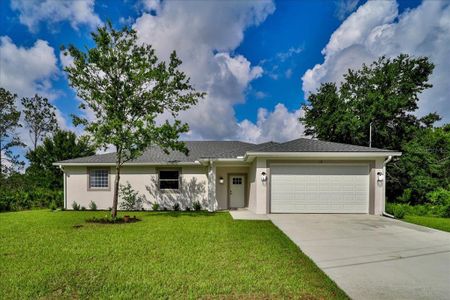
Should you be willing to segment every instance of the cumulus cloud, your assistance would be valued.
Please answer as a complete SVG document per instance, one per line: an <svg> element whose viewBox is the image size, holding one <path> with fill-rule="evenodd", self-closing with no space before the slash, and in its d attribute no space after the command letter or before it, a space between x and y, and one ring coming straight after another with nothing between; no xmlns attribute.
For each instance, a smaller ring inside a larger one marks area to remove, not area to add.
<svg viewBox="0 0 450 300"><path fill-rule="evenodd" d="M23 97L32 97L36 93L51 100L55 99L60 94L53 89L51 80L58 76L57 58L54 49L44 40L38 40L29 48L17 46L7 35L0 37L0 86L18 95L17 104L18 108L21 109L20 99ZM58 123L61 128L67 129L71 128L61 111L57 110L56 113ZM27 144L32 143L26 128L19 128L18 133L22 141Z"/></svg>
<svg viewBox="0 0 450 300"><path fill-rule="evenodd" d="M256 124L246 119L238 124L239 128L238 135L240 139L255 143L260 143L269 141L282 142L302 137L304 131L304 127L298 120L299 116L303 116L303 110L299 109L293 112L289 112L287 108L281 103L280 103L275 106L274 111L271 112L263 108L259 108Z"/></svg>
<svg viewBox="0 0 450 300"><path fill-rule="evenodd" d="M54 50L46 41L38 39L32 47L27 48L23 47L18 47L7 35L0 38L0 85L7 89L16 93L21 96L31 96L37 92L51 99L51 79L58 74L57 59L55 55Z"/></svg>
<svg viewBox="0 0 450 300"><path fill-rule="evenodd" d="M69 21L73 29L77 29L81 25L87 25L92 29L102 23L99 17L94 11L94 0L73 1L69 0L11 0L11 9L19 11L19 19L22 24L26 25L31 32L37 32L41 22L54 23L65 21Z"/></svg>
<svg viewBox="0 0 450 300"><path fill-rule="evenodd" d="M154 13L145 13L137 19L133 27L137 31L140 41L153 45L158 56L163 59L167 59L171 51L176 50L183 63L181 67L190 77L195 88L207 93L206 98L200 101L198 105L181 114L181 118L189 123L191 130L185 137L191 139L233 139L237 137L239 126L235 116L234 105L245 102L245 94L251 82L263 74L263 69L259 66L252 66L248 59L241 55L232 54L243 40L245 29L251 26L256 26L265 20L275 9L274 4L270 1L242 1L230 2L226 1L212 2L181 2L169 1L165 2L153 1L148 1Z"/></svg>
<svg viewBox="0 0 450 300"><path fill-rule="evenodd" d="M418 114L421 115L435 111L442 115L445 123L450 121L450 99L448 95L448 88L450 84L450 60L448 60L448 45L450 45L450 3L438 1L425 1L416 8L399 13L397 3L393 1L368 1L367 3L359 7L357 11L350 15L332 35L329 42L322 51L324 62L306 71L302 78L303 84L303 91L307 94L316 90L321 83L330 81L339 82L348 69L360 67L362 63L369 63L383 55L394 57L401 53L406 53L416 56L428 56L436 66L430 80L434 87L424 92L420 97Z"/></svg>

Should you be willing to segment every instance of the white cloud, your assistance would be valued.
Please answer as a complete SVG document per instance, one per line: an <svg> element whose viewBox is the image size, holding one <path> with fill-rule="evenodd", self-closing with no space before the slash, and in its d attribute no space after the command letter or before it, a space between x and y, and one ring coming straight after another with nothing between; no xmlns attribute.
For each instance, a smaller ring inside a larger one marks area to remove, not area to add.
<svg viewBox="0 0 450 300"><path fill-rule="evenodd" d="M329 42L323 50L324 62L316 65L311 69L306 71L302 78L303 82L303 91L307 94L317 89L321 83L331 81L340 82L347 69L360 67L362 63L369 63L383 55L394 57L401 53L405 53L417 56L428 56L436 66L430 81L434 86L420 95L418 115L436 111L443 116L444 122L450 121L450 100L448 96L448 88L450 84L450 62L448 58L450 41L450 3L443 1L425 1L415 9L407 10L399 15L396 1L368 1L367 3L359 7L357 11L350 15L332 35Z"/></svg>
<svg viewBox="0 0 450 300"><path fill-rule="evenodd" d="M341 1L336 1L336 10L335 14L338 19L340 20L344 20L347 15L354 11L359 3L359 0L339 0Z"/></svg>
<svg viewBox="0 0 450 300"><path fill-rule="evenodd" d="M49 98L52 98L51 85L51 79L56 76L58 71L57 64L57 60L53 48L49 46L47 41L41 40L37 40L32 47L27 48L16 46L12 40L5 35L0 38L0 85L5 88L16 93L20 96L31 96L35 93L39 93Z"/></svg>
<svg viewBox="0 0 450 300"><path fill-rule="evenodd" d="M303 114L303 110L299 109L293 112L289 112L287 108L281 103L280 103L275 106L274 111L270 112L266 109L262 108L259 109L256 124L246 119L239 123L239 132L238 137L242 140L256 143L260 143L269 141L282 142L302 137L304 130L304 126L297 120Z"/></svg>
<svg viewBox="0 0 450 300"><path fill-rule="evenodd" d="M259 91L255 92L255 97L258 99L263 99L267 97L268 96L267 93L266 93L262 91Z"/></svg>
<svg viewBox="0 0 450 300"><path fill-rule="evenodd" d="M26 25L31 32L37 32L41 22L46 22L51 24L66 21L70 22L72 28L77 29L81 25L87 25L92 29L101 24L101 21L99 17L94 11L94 0L80 0L76 1L66 0L11 0L11 9L19 11L19 19L22 24Z"/></svg>
<svg viewBox="0 0 450 300"><path fill-rule="evenodd" d="M285 76L288 80L289 79L292 77L293 70L290 68L286 70L285 72Z"/></svg>
<svg viewBox="0 0 450 300"><path fill-rule="evenodd" d="M263 69L259 66L253 66L244 56L231 54L244 39L244 32L246 28L260 24L275 9L272 1L243 1L229 2L225 1L197 2L166 1L158 4L156 14L145 13L137 19L133 27L138 32L138 36L141 41L153 45L158 56L163 59L167 59L171 51L176 50L183 63L181 67L190 77L196 89L207 92L206 98L200 101L198 105L181 114L181 118L189 123L191 130L185 137L191 139L235 139L239 129L233 105L245 102L245 94L251 82L262 75Z"/></svg>
<svg viewBox="0 0 450 300"><path fill-rule="evenodd" d="M34 45L28 48L17 46L7 35L0 37L0 86L18 95L16 106L21 110L21 104L20 99L23 97L33 97L36 93L53 101L60 93L53 89L51 80L58 76L57 58L54 50L45 40L37 40ZM68 123L61 111L57 109L56 114L58 123L61 128L74 130ZM27 130L23 127L16 130L20 138L27 145L31 145L31 139Z"/></svg>

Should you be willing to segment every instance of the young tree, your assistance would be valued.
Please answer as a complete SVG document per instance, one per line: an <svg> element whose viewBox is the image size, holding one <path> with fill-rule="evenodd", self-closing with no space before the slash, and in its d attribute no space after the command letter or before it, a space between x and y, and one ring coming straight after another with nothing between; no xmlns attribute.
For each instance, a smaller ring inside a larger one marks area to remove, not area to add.
<svg viewBox="0 0 450 300"><path fill-rule="evenodd" d="M92 144L87 136L84 136L77 138L76 134L70 131L65 131L57 129L52 136L45 138L42 144L36 147L36 149L28 151L25 157L30 161L30 166L27 168L26 173L30 179L40 186L55 189L63 188L62 172L58 167L51 165L55 162L80 157L94 155L95 153L95 148Z"/></svg>
<svg viewBox="0 0 450 300"><path fill-rule="evenodd" d="M20 112L16 108L15 101L18 96L0 87L0 177L2 176L14 167L24 165L20 160L18 155L14 155L11 148L18 147L23 147L24 145L20 140L16 133L17 128L21 127L19 122L20 116Z"/></svg>
<svg viewBox="0 0 450 300"><path fill-rule="evenodd" d="M114 193L112 208L112 217L116 217L121 169L124 163L138 157L149 146L153 144L160 146L164 151L177 150L187 153L186 145L179 140L179 134L188 131L188 125L178 120L178 113L194 105L204 94L195 91L186 75L178 69L181 62L173 51L168 63L159 61L153 48L149 45L138 43L136 31L126 27L121 30L115 30L109 21L106 26L99 28L92 36L96 46L84 52L73 46L69 47L65 54L70 54L74 61L73 65L65 68L71 85L83 101L80 109L90 109L94 114L96 119L92 121L78 117L74 117L74 123L84 125L86 130L91 134L96 145L105 148L112 144L116 151ZM156 122L156 118L166 112L173 118L172 122L167 121L161 125Z"/></svg>
<svg viewBox="0 0 450 300"><path fill-rule="evenodd" d="M21 103L22 101L25 122L28 129L33 146L32 150L35 150L38 144L47 134L56 130L58 126L57 123L55 111L55 107L49 103L48 99L35 94L35 96L31 98L22 98Z"/></svg>

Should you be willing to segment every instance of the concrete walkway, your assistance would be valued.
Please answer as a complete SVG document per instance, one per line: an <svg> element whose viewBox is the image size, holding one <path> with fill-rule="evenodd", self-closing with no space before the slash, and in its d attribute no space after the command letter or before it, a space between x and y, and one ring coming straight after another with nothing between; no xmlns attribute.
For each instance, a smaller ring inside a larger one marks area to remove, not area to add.
<svg viewBox="0 0 450 300"><path fill-rule="evenodd" d="M383 217L364 215L335 215L325 214L321 215L303 214L271 214L268 218L300 247L302 251L306 254L353 299L450 299L450 233L435 230Z"/></svg>
<svg viewBox="0 0 450 300"><path fill-rule="evenodd" d="M256 214L252 212L247 209L243 208L244 209L230 210L229 212L233 219L236 220L269 220L268 216L264 214Z"/></svg>

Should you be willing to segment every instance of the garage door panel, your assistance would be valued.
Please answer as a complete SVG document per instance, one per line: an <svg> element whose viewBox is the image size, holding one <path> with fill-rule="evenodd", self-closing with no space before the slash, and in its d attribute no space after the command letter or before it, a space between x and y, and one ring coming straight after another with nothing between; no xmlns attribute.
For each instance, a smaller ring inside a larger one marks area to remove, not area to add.
<svg viewBox="0 0 450 300"><path fill-rule="evenodd" d="M369 189L369 169L367 165L277 165L271 166L271 212L276 213L290 212L295 213L368 213Z"/></svg>

